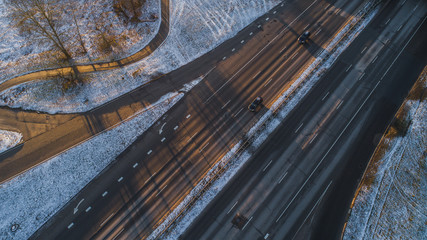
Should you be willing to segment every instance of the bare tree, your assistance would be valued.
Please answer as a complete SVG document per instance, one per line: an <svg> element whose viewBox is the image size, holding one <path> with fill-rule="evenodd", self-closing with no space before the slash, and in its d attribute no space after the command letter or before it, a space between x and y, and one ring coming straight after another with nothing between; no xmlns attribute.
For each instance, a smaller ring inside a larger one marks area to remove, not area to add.
<svg viewBox="0 0 427 240"><path fill-rule="evenodd" d="M55 49L60 51L67 62L69 63L73 70L73 77L74 81L78 81L79 77L79 73L77 68L74 63L73 58L66 46L66 39L65 32L61 31L61 25L60 21L61 17L61 12L58 7L58 0L4 0L4 4L6 4L10 12L10 17L15 26L19 29L20 33L39 43L48 43Z"/></svg>

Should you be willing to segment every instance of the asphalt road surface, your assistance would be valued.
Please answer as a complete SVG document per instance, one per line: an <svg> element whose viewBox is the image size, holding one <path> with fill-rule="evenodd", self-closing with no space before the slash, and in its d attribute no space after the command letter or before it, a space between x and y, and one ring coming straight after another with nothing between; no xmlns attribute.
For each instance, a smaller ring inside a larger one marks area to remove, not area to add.
<svg viewBox="0 0 427 240"><path fill-rule="evenodd" d="M269 107L286 87L322 49L363 1L303 1L287 2L278 6L243 30L236 36L204 56L163 78L173 84L177 81L190 81L200 72L206 74L202 82L198 85L118 158L114 163L87 186L37 232L31 237L41 239L102 239L106 238L129 239L146 238L168 213L175 207L206 173L208 169L228 151ZM214 210L215 214L200 223L202 227L193 227L189 233L201 238L214 239L229 237L249 239L269 233L273 236L288 236L299 232L294 225L302 222L312 206L321 197L327 198L336 185L331 175L340 175L333 171L344 163L340 158L358 139L358 133L347 130L360 130L371 120L378 93L387 89L389 76L396 68L390 68L403 57L412 57L406 52L399 52L420 22L420 15L425 16L425 6L421 2L413 15L404 15L408 19L397 32L395 15L388 13L391 20L380 29L371 28L371 32L362 34L328 74L283 124L285 131L274 144L275 148L265 145L255 159L248 164L241 175L247 178L236 182L235 193L222 195ZM231 217L238 211L252 219L243 231L237 231L231 227ZM264 98L262 109L256 114L247 111L247 106L258 94ZM312 41L306 45L297 44L296 39L306 28L313 32ZM241 199L229 214L221 215L228 212L236 199ZM416 1L407 1L403 7L409 6ZM264 196L260 200L252 196Z"/></svg>
<svg viewBox="0 0 427 240"><path fill-rule="evenodd" d="M181 239L340 239L342 229L353 195L364 169L382 134L427 61L425 43L427 26L425 21L427 6L424 1L395 1L384 7L374 20L346 51L340 57L334 66L300 105L287 119L263 147L227 187L191 226ZM237 213L245 217L241 227L233 226L232 221Z"/></svg>

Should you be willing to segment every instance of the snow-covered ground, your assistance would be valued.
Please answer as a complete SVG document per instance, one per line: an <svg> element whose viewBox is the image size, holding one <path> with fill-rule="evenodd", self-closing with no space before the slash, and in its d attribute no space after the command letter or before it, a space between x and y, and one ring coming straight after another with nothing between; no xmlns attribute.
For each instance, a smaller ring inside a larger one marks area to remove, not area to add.
<svg viewBox="0 0 427 240"><path fill-rule="evenodd" d="M95 73L86 75L87 81L84 85L73 91L62 93L55 79L46 81L42 79L15 87L0 93L0 105L6 105L11 107L43 111L51 113L62 112L66 113L87 111L127 92L143 84L159 74L167 73L203 55L234 35L258 17L279 3L279 0L170 0L170 32L164 43L148 57L137 63L115 70Z"/></svg>
<svg viewBox="0 0 427 240"><path fill-rule="evenodd" d="M154 36L157 32L160 25L160 18L153 22L143 22L126 24L113 10L113 4L114 0L59 0L59 2L64 8L63 13L59 22L63 25L60 30L66 37L66 46L75 46L74 48L70 47L72 54L76 61L81 63L99 61L107 61L111 59L124 57L134 53L145 46ZM0 0L0 83L12 77L25 72L41 69L48 67L55 67L48 44L39 45L20 34L8 17L10 14L10 9ZM113 52L108 54L98 51L98 43L100 31L96 28L103 30L109 36L114 36L121 47L113 48ZM150 19L152 14L160 15L160 0L146 0L140 20ZM84 44L89 54L81 54L81 49L75 48L80 46L77 42L77 29L73 24L72 10L74 12Z"/></svg>
<svg viewBox="0 0 427 240"><path fill-rule="evenodd" d="M165 43L153 55L141 62L118 70L93 74L94 80L80 88L78 92L63 94L56 92L54 80L41 83L36 82L22 85L15 88L0 94L0 101L15 107L24 106L29 109L36 109L48 112L72 112L85 111L133 89L148 80L152 74L163 73L173 70L211 50L225 40L233 36L241 29L268 10L281 1L275 0L220 0L216 1L202 0L197 1L187 0L171 0L171 31ZM81 144L59 155L0 186L0 239L24 239L28 237L106 166L177 101L181 98L184 94L172 93L163 97L171 100L156 103L157 107L139 114L132 119ZM188 91L199 79L185 87L184 91ZM193 25L196 20L201 25ZM98 148L102 144L102 149Z"/></svg>
<svg viewBox="0 0 427 240"><path fill-rule="evenodd" d="M134 141L178 101L193 87L203 79L199 78L190 83L178 92L169 93L151 106L135 115L129 120L108 131L103 132L79 145L66 151L5 183L0 186L0 239L26 239L54 214Z"/></svg>
<svg viewBox="0 0 427 240"><path fill-rule="evenodd" d="M369 184L362 184L355 201L345 232L344 239L411 239L416 240L427 239L427 160L427 120L427 101L410 100L405 103L409 110L406 119L412 121L405 136L384 139L388 146L384 155L375 165L377 169L373 182ZM424 78L424 92L427 81Z"/></svg>
<svg viewBox="0 0 427 240"><path fill-rule="evenodd" d="M344 27L331 41L325 49L300 76L292 85L289 89L280 96L265 115L250 129L246 135L251 143L250 147L246 148L241 154L237 154L240 146L245 145L241 142L237 143L208 173L206 177L187 195L183 201L153 232L148 239L155 239L159 237L162 239L177 239L191 224L195 219L223 188L277 127L289 113L332 65L336 61L338 57L368 24L378 12L378 7L368 13L367 12L371 7L373 3L367 3L357 16ZM172 228L163 235L162 234L170 224L174 224ZM206 190L201 197L200 194L202 189ZM274 111L277 111L277 115L273 116ZM222 174L221 169L226 169ZM183 215L179 214L184 211Z"/></svg>
<svg viewBox="0 0 427 240"><path fill-rule="evenodd" d="M22 138L22 134L17 132L2 130L0 130L0 153L10 148L15 146L20 142Z"/></svg>

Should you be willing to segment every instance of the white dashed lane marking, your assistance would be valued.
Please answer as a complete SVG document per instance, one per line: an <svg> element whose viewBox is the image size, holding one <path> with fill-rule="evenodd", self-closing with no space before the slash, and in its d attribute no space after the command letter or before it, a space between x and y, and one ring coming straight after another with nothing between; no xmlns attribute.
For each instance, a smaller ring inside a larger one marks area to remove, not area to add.
<svg viewBox="0 0 427 240"><path fill-rule="evenodd" d="M121 182L123 179L123 177L121 177L116 181Z"/></svg>
<svg viewBox="0 0 427 240"><path fill-rule="evenodd" d="M138 165L138 163L135 163L133 166L133 168L136 168Z"/></svg>
<svg viewBox="0 0 427 240"><path fill-rule="evenodd" d="M71 229L69 228L73 227L74 223L72 221L72 223L68 225L68 229Z"/></svg>
<svg viewBox="0 0 427 240"><path fill-rule="evenodd" d="M186 119L190 118L191 116L191 114L188 114L186 117Z"/></svg>
<svg viewBox="0 0 427 240"><path fill-rule="evenodd" d="M147 155L150 155L152 152L152 150L149 150L147 153Z"/></svg>
<svg viewBox="0 0 427 240"><path fill-rule="evenodd" d="M91 206L87 207L89 208L86 208L85 212L89 212L91 210Z"/></svg>
<svg viewBox="0 0 427 240"><path fill-rule="evenodd" d="M178 126L176 126L175 125L174 130L177 130L178 128Z"/></svg>
<svg viewBox="0 0 427 240"><path fill-rule="evenodd" d="M108 193L106 190L102 195L102 197L105 197Z"/></svg>
<svg viewBox="0 0 427 240"><path fill-rule="evenodd" d="M166 139L164 136L161 140L161 142L164 142Z"/></svg>

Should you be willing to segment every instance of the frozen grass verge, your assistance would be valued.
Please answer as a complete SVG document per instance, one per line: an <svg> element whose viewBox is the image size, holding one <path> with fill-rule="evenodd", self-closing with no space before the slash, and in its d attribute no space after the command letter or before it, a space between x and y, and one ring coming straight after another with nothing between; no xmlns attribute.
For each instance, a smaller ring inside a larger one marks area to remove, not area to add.
<svg viewBox="0 0 427 240"><path fill-rule="evenodd" d="M20 142L22 138L22 134L17 132L2 130L0 130L0 153L6 150L15 146Z"/></svg>
<svg viewBox="0 0 427 240"><path fill-rule="evenodd" d="M178 91L167 94L157 102L135 114L134 116L110 130L105 131L82 143L52 158L7 182L0 185L0 228L0 239L26 239L30 236L97 175L145 131L163 115L193 87L201 81L202 77L191 82Z"/></svg>
<svg viewBox="0 0 427 240"><path fill-rule="evenodd" d="M425 224L427 220L427 177L426 159L427 125L426 121L427 113L426 91L427 83L427 66L411 90L410 94L394 118L411 122L403 135L397 135L394 123L390 125L371 159L352 204L351 211L344 233L344 239L425 239L427 235L427 229Z"/></svg>

